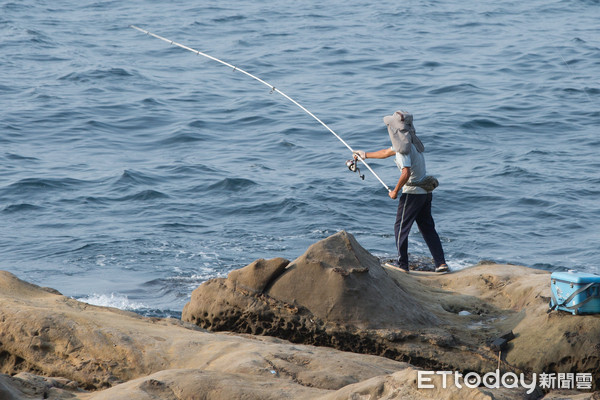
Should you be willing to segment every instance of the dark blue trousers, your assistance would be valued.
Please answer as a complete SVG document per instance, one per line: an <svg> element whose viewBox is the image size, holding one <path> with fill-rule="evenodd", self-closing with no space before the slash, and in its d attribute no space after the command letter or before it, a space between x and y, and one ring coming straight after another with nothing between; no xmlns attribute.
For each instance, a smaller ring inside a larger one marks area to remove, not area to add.
<svg viewBox="0 0 600 400"><path fill-rule="evenodd" d="M396 244L398 251L398 261L400 266L408 268L408 237L413 224L415 221L430 251L435 263L436 267L446 263L443 250L440 239L436 231L434 221L431 214L432 193L424 194L409 194L403 193L399 200L398 210L395 225L395 232Z"/></svg>

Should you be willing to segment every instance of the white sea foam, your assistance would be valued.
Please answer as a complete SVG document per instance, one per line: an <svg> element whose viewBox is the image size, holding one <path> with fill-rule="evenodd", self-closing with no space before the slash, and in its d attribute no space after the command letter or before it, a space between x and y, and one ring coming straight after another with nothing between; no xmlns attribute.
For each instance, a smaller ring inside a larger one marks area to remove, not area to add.
<svg viewBox="0 0 600 400"><path fill-rule="evenodd" d="M473 263L467 260L462 259L455 259L447 261L447 263L451 271L457 271L469 267L473 265Z"/></svg>
<svg viewBox="0 0 600 400"><path fill-rule="evenodd" d="M95 293L85 297L77 298L77 300L88 304L99 306L111 307L116 308L123 310L128 310L133 311L141 309L148 308L145 304L129 300L127 296L116 293L106 294L95 294Z"/></svg>

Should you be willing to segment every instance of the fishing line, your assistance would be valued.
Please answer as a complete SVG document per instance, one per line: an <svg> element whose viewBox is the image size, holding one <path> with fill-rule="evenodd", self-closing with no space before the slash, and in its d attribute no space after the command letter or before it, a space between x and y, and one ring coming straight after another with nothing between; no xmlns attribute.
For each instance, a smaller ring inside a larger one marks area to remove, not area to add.
<svg viewBox="0 0 600 400"><path fill-rule="evenodd" d="M569 65L556 45L555 46L555 47L565 65L566 65L567 69L573 78L576 78L575 74L572 71ZM591 103L592 101L592 100L585 87L586 86L582 86L582 88L584 92L590 101Z"/></svg>
<svg viewBox="0 0 600 400"><path fill-rule="evenodd" d="M278 93L301 109L313 118L328 130L352 152L354 151L341 137L322 121L311 112L295 100L277 88L273 85L238 67L212 56L158 35L138 27L134 25L130 25L130 27L148 35L156 38L196 54L203 56L233 69L234 72L238 71L270 88L270 93L274 92ZM391 190L364 160L359 155L358 158L389 192L391 192Z"/></svg>

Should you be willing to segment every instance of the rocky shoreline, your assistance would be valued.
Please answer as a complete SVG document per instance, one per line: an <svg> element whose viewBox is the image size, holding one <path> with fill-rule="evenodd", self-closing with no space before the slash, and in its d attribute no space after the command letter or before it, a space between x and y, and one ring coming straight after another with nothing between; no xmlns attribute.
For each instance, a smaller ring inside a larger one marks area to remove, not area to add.
<svg viewBox="0 0 600 400"><path fill-rule="evenodd" d="M435 399L598 399L600 372L600 316L574 316L561 312L546 313L550 293L548 272L512 265L483 264L450 274L405 273L383 267L378 260L359 245L352 235L342 231L311 246L306 253L292 261L283 259L259 260L222 278L209 280L196 289L183 311L182 320L146 318L133 313L85 304L23 281L8 272L0 272L0 400L25 399L140 399ZM589 389L564 391L527 388L521 385L510 388L457 386L449 383L443 388L446 376L429 372L446 370L483 375L495 371L525 376L527 383L540 374L585 374L592 377ZM511 332L508 343L492 343ZM418 381L434 387L424 388Z"/></svg>

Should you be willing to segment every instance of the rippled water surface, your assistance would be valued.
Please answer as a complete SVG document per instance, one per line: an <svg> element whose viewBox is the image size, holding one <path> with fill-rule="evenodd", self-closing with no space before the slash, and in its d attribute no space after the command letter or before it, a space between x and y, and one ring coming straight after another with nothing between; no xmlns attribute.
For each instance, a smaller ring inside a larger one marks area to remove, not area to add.
<svg viewBox="0 0 600 400"><path fill-rule="evenodd" d="M486 259L550 269L572 268L599 273L600 247L600 136L600 3L596 1L360 1L298 2L159 1L91 2L26 0L0 3L0 154L0 268L73 297L159 315L178 315L196 285L261 257L297 257L313 242L345 228L370 252L382 257L394 255L393 225L396 204L368 171L364 182L344 167L350 153L332 134L284 98L238 72L129 28L130 23L221 58L271 83L311 110L356 149L376 150L390 145L381 117L401 108L414 113L416 128L426 146L428 170L442 182L434 194L434 215L451 267L458 268ZM391 159L369 163L389 186L395 184L399 173ZM429 254L415 228L408 249L415 255Z"/></svg>

